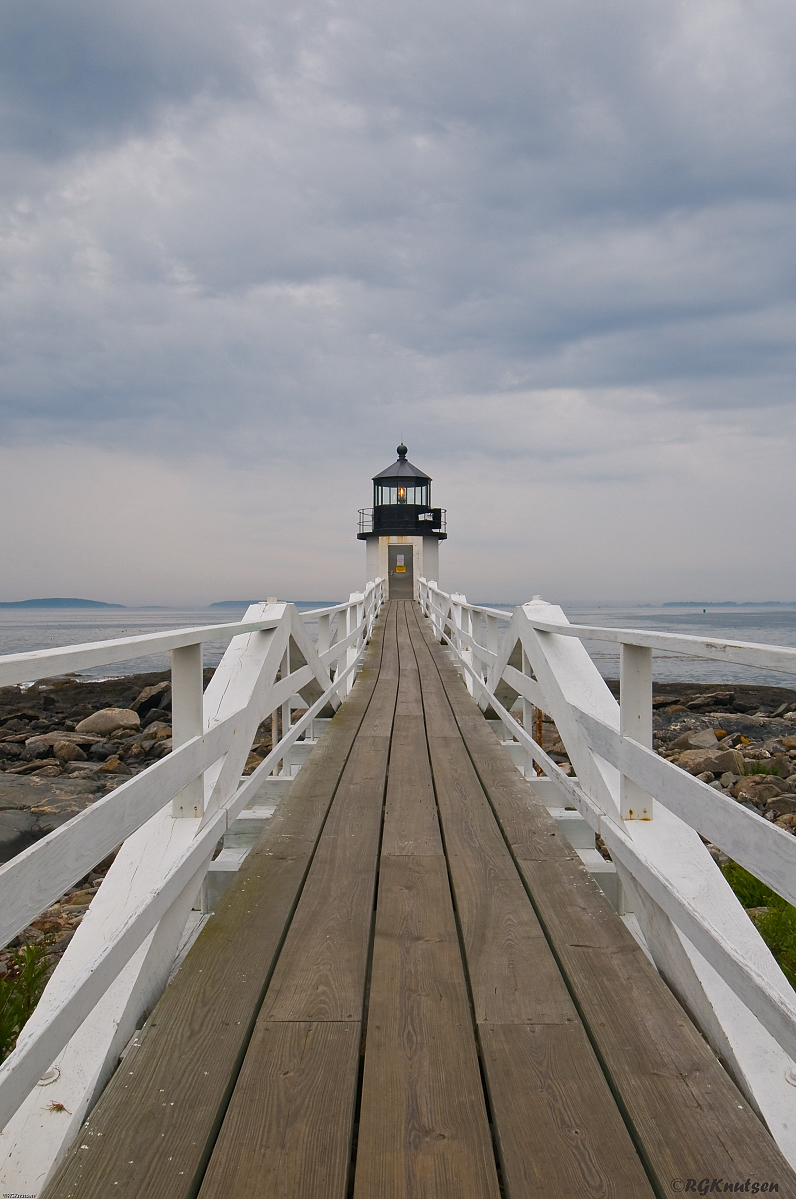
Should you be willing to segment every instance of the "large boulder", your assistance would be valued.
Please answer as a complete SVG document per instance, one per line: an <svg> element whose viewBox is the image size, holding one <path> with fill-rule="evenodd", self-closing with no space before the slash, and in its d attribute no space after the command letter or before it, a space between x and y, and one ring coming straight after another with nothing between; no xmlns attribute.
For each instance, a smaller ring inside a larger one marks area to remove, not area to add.
<svg viewBox="0 0 796 1199"><path fill-rule="evenodd" d="M171 684L167 679L154 685L143 689L131 705L131 710L138 712L139 716L143 718L151 711L155 709L166 711L171 707Z"/></svg>
<svg viewBox="0 0 796 1199"><path fill-rule="evenodd" d="M126 729L137 730L140 726L140 719L137 713L130 709L106 708L94 713L80 722L74 730L78 733L93 733L101 735L107 735L119 729Z"/></svg>
<svg viewBox="0 0 796 1199"><path fill-rule="evenodd" d="M719 749L713 750L693 749L682 753L677 762L678 766L694 775L710 772L718 776L726 772L730 772L737 775L743 775L745 769L743 756L739 751L732 749Z"/></svg>
<svg viewBox="0 0 796 1199"><path fill-rule="evenodd" d="M740 801L747 800L757 805L762 805L787 793L787 789L773 776L753 775L742 779L731 788L731 795Z"/></svg>
<svg viewBox="0 0 796 1199"><path fill-rule="evenodd" d="M717 746L717 738L713 727L704 729L688 731L680 736L670 744L669 749L676 750L711 749Z"/></svg>
<svg viewBox="0 0 796 1199"><path fill-rule="evenodd" d="M87 761L87 756L83 750L73 741L62 740L54 743L53 747L53 751L55 758L64 763L74 761Z"/></svg>
<svg viewBox="0 0 796 1199"><path fill-rule="evenodd" d="M101 736L60 729L50 732L33 735L24 742L26 746L35 742L53 746L58 742L69 741L81 746L89 746L100 740Z"/></svg>

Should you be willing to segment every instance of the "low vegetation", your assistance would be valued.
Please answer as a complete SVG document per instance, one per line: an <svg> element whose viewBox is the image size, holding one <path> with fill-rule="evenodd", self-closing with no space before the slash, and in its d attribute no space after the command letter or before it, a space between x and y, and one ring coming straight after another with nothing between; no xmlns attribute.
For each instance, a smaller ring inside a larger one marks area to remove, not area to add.
<svg viewBox="0 0 796 1199"><path fill-rule="evenodd" d="M771 890L736 862L729 860L722 867L722 871L737 897L748 913L791 985L796 988L796 909Z"/></svg>
<svg viewBox="0 0 796 1199"><path fill-rule="evenodd" d="M39 944L22 945L8 956L6 972L0 978L0 1061L4 1060L14 1048L19 1034L35 1007L42 993L50 966L48 946Z"/></svg>

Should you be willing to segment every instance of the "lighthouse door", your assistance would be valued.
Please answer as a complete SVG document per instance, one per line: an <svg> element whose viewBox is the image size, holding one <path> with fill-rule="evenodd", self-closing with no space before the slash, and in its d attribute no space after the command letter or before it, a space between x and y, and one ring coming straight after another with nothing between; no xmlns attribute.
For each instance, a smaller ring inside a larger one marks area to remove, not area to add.
<svg viewBox="0 0 796 1199"><path fill-rule="evenodd" d="M409 544L388 545L388 565L389 599L414 599L413 559L413 546Z"/></svg>

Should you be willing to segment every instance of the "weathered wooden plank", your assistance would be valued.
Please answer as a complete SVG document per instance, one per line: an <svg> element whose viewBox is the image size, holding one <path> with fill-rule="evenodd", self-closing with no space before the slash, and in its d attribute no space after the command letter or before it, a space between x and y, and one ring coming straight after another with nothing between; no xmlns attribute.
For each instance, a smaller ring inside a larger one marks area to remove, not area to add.
<svg viewBox="0 0 796 1199"><path fill-rule="evenodd" d="M579 1021L556 1025L479 1025L479 1035L505 1189L510 1198L540 1194L619 1199L652 1199L653 1191L606 1082L596 1062L584 1028Z"/></svg>
<svg viewBox="0 0 796 1199"><path fill-rule="evenodd" d="M397 854L422 855L443 853L427 747L420 680L406 622L406 601L397 601L397 638L399 654L400 678L391 745L382 846L382 854L388 856Z"/></svg>
<svg viewBox="0 0 796 1199"><path fill-rule="evenodd" d="M467 960L476 1020L492 1023L558 1023L576 1018L575 1009L509 852L482 791L461 739L430 737L429 742L433 772L448 861Z"/></svg>
<svg viewBox="0 0 796 1199"><path fill-rule="evenodd" d="M292 915L329 807L375 688L382 649L383 622L379 622L362 673L350 697L335 716L328 733L301 772L258 843L148 1021L141 1045L114 1076L66 1159L45 1191L47 1199L103 1199L112 1188L113 1195L159 1199L184 1199L195 1194L240 1066L285 930Z"/></svg>
<svg viewBox="0 0 796 1199"><path fill-rule="evenodd" d="M703 1176L779 1181L780 1193L796 1195L796 1177L780 1151L641 950L613 912L599 888L570 863L522 861L520 865L561 964L615 1090L620 1094L643 1150L661 1187L671 1178L692 1176L699 1167Z"/></svg>
<svg viewBox="0 0 796 1199"><path fill-rule="evenodd" d="M370 937L389 746L389 737L371 737L360 732L345 770L262 1007L262 1020L361 1020Z"/></svg>
<svg viewBox="0 0 796 1199"><path fill-rule="evenodd" d="M389 769L374 943L354 1195L358 1199L378 1195L390 1199L415 1199L498 1195L498 1184L478 1063L477 1050L447 873L437 821L417 668L406 625L405 603L397 604L400 681ZM411 853L420 844L422 853Z"/></svg>
<svg viewBox="0 0 796 1199"><path fill-rule="evenodd" d="M429 735L429 745L448 861L467 961L486 1081L489 1091L506 1192L513 1197L544 1189L556 1194L651 1196L652 1192L629 1135L552 954L460 735L453 737ZM437 670L415 629L416 650L426 710L450 707ZM495 741L494 753L504 754Z"/></svg>
<svg viewBox="0 0 796 1199"><path fill-rule="evenodd" d="M356 1199L497 1199L499 1188L468 1000L444 860L438 857L404 857L382 858L376 925L354 1193Z"/></svg>
<svg viewBox="0 0 796 1199"><path fill-rule="evenodd" d="M400 687L395 716L423 716L423 705L419 675L407 625L407 607L411 608L411 604L407 605L406 601L399 601L397 605L397 639L399 655Z"/></svg>
<svg viewBox="0 0 796 1199"><path fill-rule="evenodd" d="M353 1126L363 1008L391 727L398 685L396 611L387 614L379 680L344 771L266 995L209 1164L201 1195L209 1199L228 1194L231 1186L244 1197L263 1194L341 1196L345 1194Z"/></svg>
<svg viewBox="0 0 796 1199"><path fill-rule="evenodd" d="M429 728L428 741L437 799L467 962L476 1020L497 1023L558 1023L576 1018L576 1012L469 757L457 727L455 737L435 730L449 730L453 715L437 671L415 624L413 633Z"/></svg>
<svg viewBox="0 0 796 1199"><path fill-rule="evenodd" d="M234 1094L199 1193L199 1199L252 1199L256 1196L293 1197L297 1199L346 1199L361 1035L359 1022L258 1022L236 1085Z"/></svg>
<svg viewBox="0 0 796 1199"><path fill-rule="evenodd" d="M433 785L426 744L423 716L396 715L390 755L382 849L382 855L389 856L405 854L414 856L441 855L443 851L439 828Z"/></svg>
<svg viewBox="0 0 796 1199"><path fill-rule="evenodd" d="M590 876L550 833L551 819L541 805L529 803L521 775L495 758L495 740L463 686L422 622L420 626L485 791L503 829L538 914L614 1092L618 1095L649 1170L661 1192L669 1190L673 1179L706 1176L745 1181L778 1181L780 1193L796 1195L796 1177L772 1140ZM530 839L520 830L523 819L536 831Z"/></svg>
<svg viewBox="0 0 796 1199"><path fill-rule="evenodd" d="M392 724L398 689L398 658L395 609L392 605L387 615L378 683L344 770L305 885L261 1009L260 1020L360 1020L362 1014Z"/></svg>

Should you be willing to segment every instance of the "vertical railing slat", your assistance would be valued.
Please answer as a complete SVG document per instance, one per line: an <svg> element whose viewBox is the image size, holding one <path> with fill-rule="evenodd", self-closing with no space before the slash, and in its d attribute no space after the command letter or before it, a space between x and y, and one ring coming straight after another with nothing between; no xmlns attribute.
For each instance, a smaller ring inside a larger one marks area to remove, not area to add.
<svg viewBox="0 0 796 1199"><path fill-rule="evenodd" d="M652 750L652 652L651 648L622 643L620 655L620 736L627 737ZM653 815L653 799L635 782L622 772L620 785L621 818L628 820L650 820Z"/></svg>
<svg viewBox="0 0 796 1199"><path fill-rule="evenodd" d="M171 650L172 706L172 744L177 748L193 738L203 733L203 682L202 643ZM196 818L204 814L204 780L202 775L194 780L172 799L172 815L176 818Z"/></svg>

